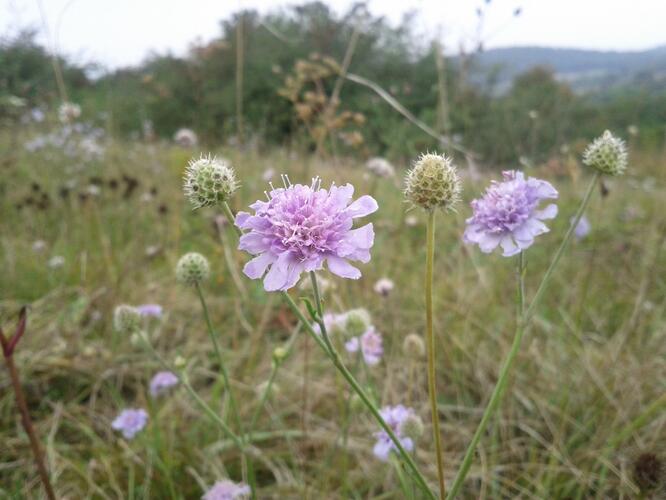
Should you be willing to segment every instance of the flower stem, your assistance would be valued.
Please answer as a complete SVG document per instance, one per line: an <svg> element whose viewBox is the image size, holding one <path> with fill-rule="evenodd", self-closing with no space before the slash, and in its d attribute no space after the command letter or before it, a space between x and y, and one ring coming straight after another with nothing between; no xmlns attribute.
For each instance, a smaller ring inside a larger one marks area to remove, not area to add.
<svg viewBox="0 0 666 500"><path fill-rule="evenodd" d="M243 425L241 421L228 374L222 353L210 317L205 299L199 283L197 282L195 286L199 297L207 327L208 332L214 347L218 360L230 406L232 416L236 425L237 431L240 435L244 435ZM247 469L248 476L253 498L255 497L256 481L252 459L245 454L244 447L242 449L242 461L243 469Z"/></svg>
<svg viewBox="0 0 666 500"><path fill-rule="evenodd" d="M207 329L215 350L225 386L225 390L229 396L230 409L239 431L242 435L242 426L237 409L235 399L231 387L228 373L220 347L218 342L217 337L211 322L207 306L202 290L199 283L196 283L195 287L202 307L205 320L207 325Z"/></svg>
<svg viewBox="0 0 666 500"><path fill-rule="evenodd" d="M525 329L523 312L524 308L523 279L524 281L524 255L522 251L519 255L518 270L517 319L516 331L510 351L502 367L496 384L488 404L485 410L481 420L469 445L459 471L449 492L447 499L454 499L458 492L471 466L473 456L479 441L501 400L508 379L508 375L514 362L515 358L520 346Z"/></svg>
<svg viewBox="0 0 666 500"><path fill-rule="evenodd" d="M519 315L515 337L510 351L501 369L499 377L487 406L477 429L468 447L451 489L446 500L453 500L458 493L470 468L474 453L479 441L487 426L490 419L499 405L504 391L508 374L511 369L525 330L548 285L553 273L572 237L576 227L588 205L595 187L600 177L600 172L595 172L572 222L541 281L539 286L529 306L525 309L523 289L524 259L521 251L519 261L520 274L519 279Z"/></svg>
<svg viewBox="0 0 666 500"><path fill-rule="evenodd" d="M232 211L230 207L225 200L222 204L223 211L229 223L239 237L243 234L241 229L235 225L235 218Z"/></svg>
<svg viewBox="0 0 666 500"><path fill-rule="evenodd" d="M44 456L32 423L23 391L20 382L18 374L13 358L13 354L5 355L5 361L10 375L10 379L14 390L17 405L20 413L23 426L28 436L37 467L39 475L49 500L55 500L56 497L52 487L44 461Z"/></svg>
<svg viewBox="0 0 666 500"><path fill-rule="evenodd" d="M428 486L427 483L409 454L404 448L389 425L384 420L379 411L359 384L343 363L335 350L330 350L328 346L333 347L324 328L321 336L313 329L310 323L288 293L283 291L282 296L300 321L307 330L310 335L331 360L336 368L345 379L350 386L358 395L380 426L388 435L396 447L398 452L409 468L419 486L430 500L437 499ZM321 337L329 341L325 342Z"/></svg>
<svg viewBox="0 0 666 500"><path fill-rule="evenodd" d="M359 384L343 363L330 342L322 319L320 324L322 328L322 337L327 340L326 344L320 337L297 305L285 290L280 293L310 335L331 360L336 368L342 375L369 410L382 429L386 432L396 447L398 452L409 468L419 486L430 500L437 500L412 458L402 445L390 427L385 421L375 406ZM243 232L234 225L235 218L228 204L224 201L223 206L226 217L235 229L238 235L242 236ZM318 311L322 304L318 300ZM315 276L314 284L318 293Z"/></svg>
<svg viewBox="0 0 666 500"><path fill-rule="evenodd" d="M427 356L428 368L427 372L429 399L430 404L433 434L435 443L437 467L440 493L440 498L444 500L446 493L444 477L443 455L442 451L441 436L437 403L435 360L435 340L433 328L433 298L432 294L433 282L434 250L435 222L435 210L428 211L427 228L426 257L425 288Z"/></svg>
<svg viewBox="0 0 666 500"><path fill-rule="evenodd" d="M185 388L190 396L194 399L197 404L222 430L234 443L241 452L244 452L244 446L241 440L218 415L196 392L191 386L186 375L172 368L153 347L143 331L139 336L143 343L163 368L175 374L179 381Z"/></svg>
<svg viewBox="0 0 666 500"><path fill-rule="evenodd" d="M548 285L553 272L572 238L576 228L588 205L595 187L601 175L597 170L594 175L586 191L579 207L567 231L563 240L555 254L548 269L545 273L539 286L532 300L525 313L525 323L529 322L534 312Z"/></svg>

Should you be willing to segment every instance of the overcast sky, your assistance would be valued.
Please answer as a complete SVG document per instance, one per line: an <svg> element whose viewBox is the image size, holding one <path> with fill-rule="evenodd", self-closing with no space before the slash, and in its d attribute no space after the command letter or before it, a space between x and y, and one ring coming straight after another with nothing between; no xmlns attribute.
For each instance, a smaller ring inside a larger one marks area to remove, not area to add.
<svg viewBox="0 0 666 500"><path fill-rule="evenodd" d="M0 35L11 35L20 27L32 26L44 32L38 5L42 4L51 39L57 39L58 49L79 62L98 61L110 67L138 64L150 50L162 52L169 50L181 55L194 39L208 40L220 34L219 21L240 8L255 8L264 13L284 5L302 3L261 0L0 0ZM488 7L483 32L487 47L526 45L586 48L608 50L639 50L666 44L666 0L493 0ZM408 8L415 8L419 13L416 30L428 38L440 32L446 46L451 49L474 38L477 24L476 8L483 5L486 0L369 0L370 11L397 23ZM353 0L328 0L330 5L341 13L352 4ZM514 19L511 14L517 6L522 6L522 15Z"/></svg>

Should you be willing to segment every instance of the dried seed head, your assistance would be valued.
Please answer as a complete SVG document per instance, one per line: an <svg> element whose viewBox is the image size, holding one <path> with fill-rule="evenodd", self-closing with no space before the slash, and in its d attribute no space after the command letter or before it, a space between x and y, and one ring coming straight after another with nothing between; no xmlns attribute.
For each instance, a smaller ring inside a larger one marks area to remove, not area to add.
<svg viewBox="0 0 666 500"><path fill-rule="evenodd" d="M633 479L643 493L649 492L664 484L666 480L666 465L663 461L657 454L650 452L644 452L637 456L633 464Z"/></svg>
<svg viewBox="0 0 666 500"><path fill-rule="evenodd" d="M208 279L210 274L210 267L207 259L201 254L194 252L190 252L181 257L176 266L176 277L178 282L187 285L194 285Z"/></svg>
<svg viewBox="0 0 666 500"><path fill-rule="evenodd" d="M414 205L430 211L438 208L444 210L452 210L460 199L461 183L451 159L443 155L429 154L423 154L416 162L411 170L407 173L404 192L406 199Z"/></svg>
<svg viewBox="0 0 666 500"><path fill-rule="evenodd" d="M197 160L190 160L184 178L184 192L195 210L202 207L216 205L228 200L239 187L233 168L223 161L211 156L205 157L203 156Z"/></svg>
<svg viewBox="0 0 666 500"><path fill-rule="evenodd" d="M621 139L613 136L610 131L606 130L602 136L594 140L586 149L583 154L583 163L603 173L615 176L623 174L627 167L628 155L624 141Z"/></svg>
<svg viewBox="0 0 666 500"><path fill-rule="evenodd" d="M115 330L121 333L128 334L132 334L137 332L141 325L141 315L137 309L128 305L119 305L114 309L113 325Z"/></svg>
<svg viewBox="0 0 666 500"><path fill-rule="evenodd" d="M405 355L413 359L422 359L426 352L425 343L421 336L415 333L410 333L404 338L403 343L403 350Z"/></svg>

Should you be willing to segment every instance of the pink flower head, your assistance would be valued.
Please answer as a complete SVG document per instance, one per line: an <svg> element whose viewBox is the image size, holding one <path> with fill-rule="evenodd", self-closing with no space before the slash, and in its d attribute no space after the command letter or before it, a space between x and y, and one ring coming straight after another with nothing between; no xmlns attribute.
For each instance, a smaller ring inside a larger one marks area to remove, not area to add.
<svg viewBox="0 0 666 500"><path fill-rule="evenodd" d="M414 447L414 440L402 434L402 425L405 420L414 415L413 409L400 405L395 406L388 406L384 407L379 411L382 417L394 433L406 451L412 451ZM382 430L374 434L377 440L373 448L373 452L376 457L383 461L387 461L391 450L396 449L395 445L386 432Z"/></svg>
<svg viewBox="0 0 666 500"><path fill-rule="evenodd" d="M504 182L493 181L492 185L487 189L483 197L472 201L473 216L466 220L467 226L463 238L466 243L478 244L482 252L490 254L498 245L502 246L504 257L515 255L532 245L535 237L550 231L541 220L554 218L557 214L557 205L551 204L542 210L538 209L540 202L546 199L557 199L558 193L550 183L534 178L525 178L523 172L513 171L503 171Z"/></svg>
<svg viewBox="0 0 666 500"><path fill-rule="evenodd" d="M122 435L127 439L131 439L146 426L148 415L146 411L142 409L125 409L114 419L111 426L115 430L121 431Z"/></svg>
<svg viewBox="0 0 666 500"><path fill-rule="evenodd" d="M379 363L383 354L383 340L381 334L376 331L374 326L370 326L368 330L359 337L353 337L345 343L345 348L348 352L353 353L358 352L359 347L366 365L373 366Z"/></svg>
<svg viewBox="0 0 666 500"><path fill-rule="evenodd" d="M163 312L162 306L155 304L144 304L136 307L137 311L139 311L140 315L146 317L154 317L158 318L162 316Z"/></svg>
<svg viewBox="0 0 666 500"><path fill-rule="evenodd" d="M580 219L574 230L574 235L577 241L579 241L583 239L589 235L591 231L591 224L588 218L584 214ZM573 224L575 217L570 218L570 223Z"/></svg>
<svg viewBox="0 0 666 500"><path fill-rule="evenodd" d="M152 378L149 385L149 389L151 396L156 397L161 395L168 391L172 387L178 384L179 380L177 376L173 373L169 371L161 371L156 374Z"/></svg>
<svg viewBox="0 0 666 500"><path fill-rule="evenodd" d="M257 256L245 265L244 273L253 280L264 276L264 287L266 291L287 290L296 284L302 272L321 270L326 260L330 272L345 278L358 279L362 273L347 261L359 261L365 263L370 260L370 249L375 241L372 223L353 230L353 219L371 214L377 210L378 204L371 196L365 195L350 204L355 189L349 184L342 186L332 185L328 190L320 187L321 181L316 177L310 186L298 184L292 186L284 176L285 188L272 189L268 194L268 201L258 201L249 206L256 211L254 215L244 212L238 212L235 223L238 227L249 231L240 238L239 248Z"/></svg>
<svg viewBox="0 0 666 500"><path fill-rule="evenodd" d="M229 480L223 480L215 483L213 487L206 492L202 498L202 500L234 500L248 497L251 492L250 488L248 485L241 483L235 483Z"/></svg>

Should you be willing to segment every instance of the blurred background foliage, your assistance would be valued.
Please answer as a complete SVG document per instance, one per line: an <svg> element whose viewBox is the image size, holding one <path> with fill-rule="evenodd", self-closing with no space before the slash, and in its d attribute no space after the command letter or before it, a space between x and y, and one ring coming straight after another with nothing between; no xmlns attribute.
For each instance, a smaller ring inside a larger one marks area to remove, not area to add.
<svg viewBox="0 0 666 500"><path fill-rule="evenodd" d="M639 82L586 93L574 92L566 82L558 80L552 68L537 66L517 76L507 88L499 89L498 67L473 75L483 48L474 53L447 58L442 70L447 98L447 121L441 120L436 46L412 30L411 16L406 16L398 27L390 25L384 18L372 16L361 3L340 16L323 3L311 2L262 15L254 11L242 11L221 22L220 38L193 45L186 57L153 54L137 67L106 71L92 65L80 65L66 59L59 59L70 100L82 104L83 118L97 123L117 137L140 136L149 123L157 137L169 138L181 127L193 128L204 142L213 144L238 142L236 99L236 68L238 53L244 60L242 137L261 148L280 144L315 151L316 140L283 90L291 78L298 78L299 64L328 57L340 64L356 28L360 34L348 70L378 84L423 122L475 153L484 164L496 165L516 162L522 157L543 162L607 127L626 136L630 130L640 130L639 145L646 149L663 148L666 119L666 87ZM420 151L437 148L437 141L422 133L368 88L345 80L336 111L356 114L355 131L339 131L342 149L356 149L364 156L380 154L396 159L412 157ZM0 52L0 102L11 96L24 98L29 106L55 108L59 100L49 51L37 43L35 31L26 31L2 41ZM320 90L330 95L338 74L322 79Z"/></svg>

